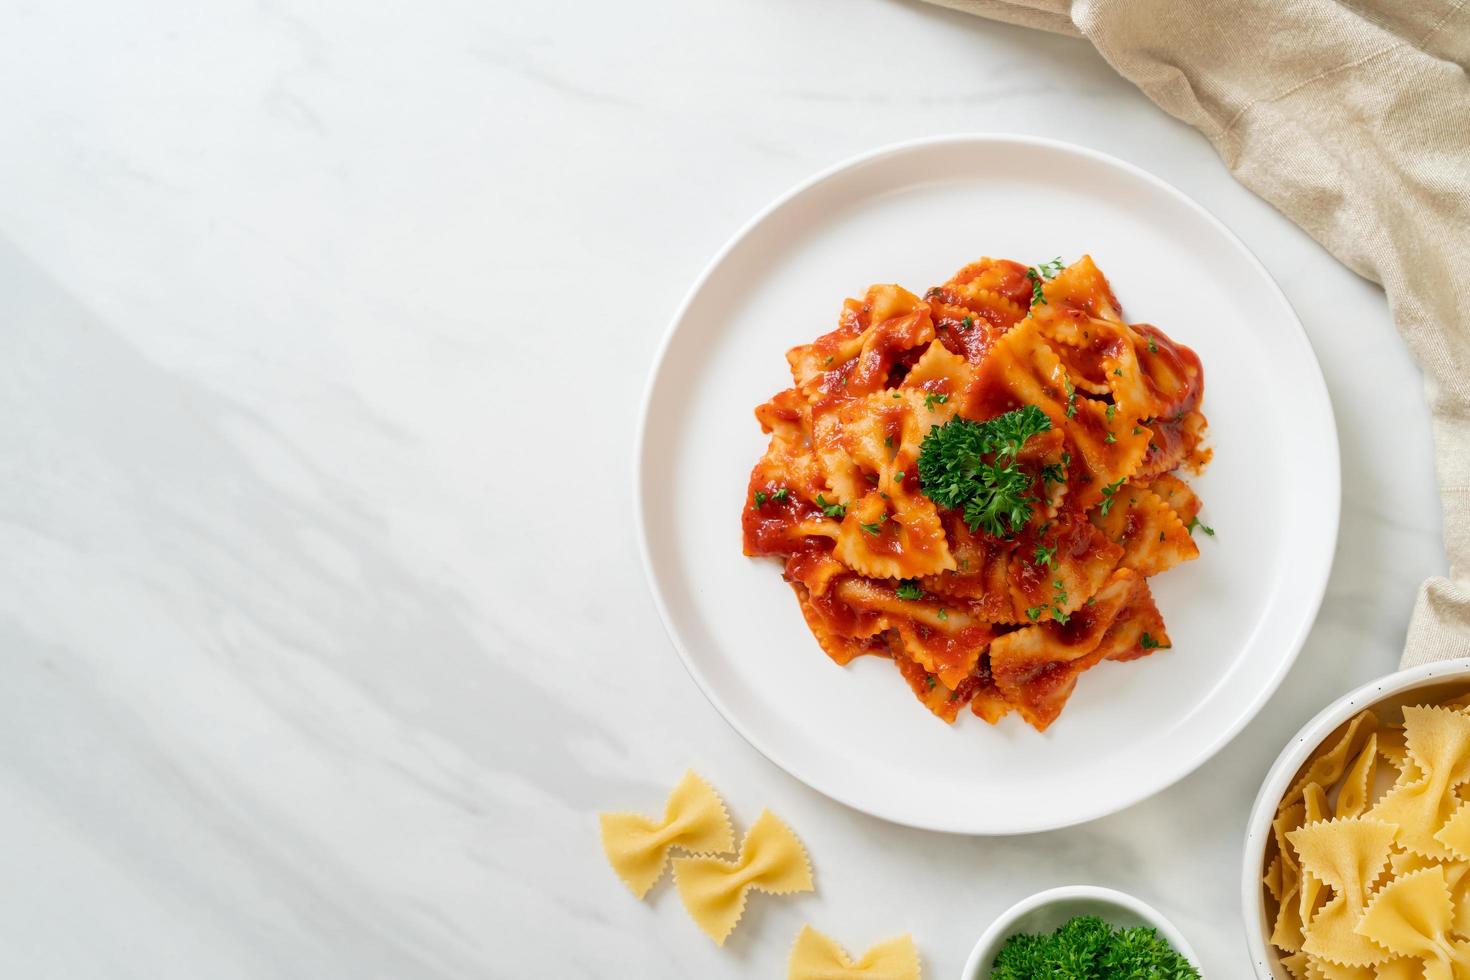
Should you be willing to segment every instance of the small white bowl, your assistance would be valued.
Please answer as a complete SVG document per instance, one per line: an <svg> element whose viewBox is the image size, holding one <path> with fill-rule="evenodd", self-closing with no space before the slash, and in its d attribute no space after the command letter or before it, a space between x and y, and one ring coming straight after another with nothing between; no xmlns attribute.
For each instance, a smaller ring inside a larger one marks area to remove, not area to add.
<svg viewBox="0 0 1470 980"><path fill-rule="evenodd" d="M996 955L1009 937L1018 933L1051 933L1075 916L1095 915L1117 928L1144 926L1152 927L1177 951L1199 969L1199 959L1178 929L1155 909L1138 899L1118 891L1101 887L1077 885L1060 887L1041 892L1019 902L996 919L977 942L962 972L961 980L986 980Z"/></svg>
<svg viewBox="0 0 1470 980"><path fill-rule="evenodd" d="M1257 977L1266 980L1288 976L1274 948L1269 945L1270 925L1267 920L1262 879L1265 850L1278 804L1310 754L1355 714L1367 707L1388 707L1446 697L1465 688L1470 679L1470 657L1433 663L1391 674L1360 687L1329 705L1308 723L1290 741L1268 773L1255 802L1247 825L1242 872L1242 905L1247 941Z"/></svg>

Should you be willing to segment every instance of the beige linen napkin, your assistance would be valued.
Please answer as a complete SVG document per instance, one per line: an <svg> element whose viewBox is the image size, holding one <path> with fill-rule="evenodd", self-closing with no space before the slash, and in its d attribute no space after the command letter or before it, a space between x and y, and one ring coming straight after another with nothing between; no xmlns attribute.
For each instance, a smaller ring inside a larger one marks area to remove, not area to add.
<svg viewBox="0 0 1470 980"><path fill-rule="evenodd" d="M1407 635L1403 667L1470 654L1470 78L1470 11L1465 0L1364 0L1351 4L1309 0L930 0L959 10L1086 39L1122 74L1165 110L1204 133L1239 180L1306 230L1352 270L1384 286L1395 322L1423 371L1432 413L1450 578L1431 578L1422 586Z"/></svg>

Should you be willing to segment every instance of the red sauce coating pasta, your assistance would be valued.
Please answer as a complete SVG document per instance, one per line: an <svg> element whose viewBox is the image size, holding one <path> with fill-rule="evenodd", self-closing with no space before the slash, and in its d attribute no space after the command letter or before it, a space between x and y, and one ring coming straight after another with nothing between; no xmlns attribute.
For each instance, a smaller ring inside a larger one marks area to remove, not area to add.
<svg viewBox="0 0 1470 980"><path fill-rule="evenodd" d="M840 664L862 654L891 658L917 698L937 716L952 723L963 706L993 725L1012 712L1040 730L1054 723L1083 672L1101 661L1135 660L1172 645L1145 578L1199 555L1190 533L1202 504L1179 475L1208 463L1202 362L1194 352L1151 324L1128 324L1110 284L1088 256L1065 268L1029 267L1008 260L980 259L920 297L896 285L877 285L843 305L836 329L787 353L794 384L757 408L756 417L771 442L752 472L741 518L745 554L779 557L818 646ZM918 463L929 432L956 419L984 422L1029 406L1040 409L1051 427L1027 439L1007 465L1026 486L1022 524L982 528L970 514L935 503L922 486Z"/></svg>

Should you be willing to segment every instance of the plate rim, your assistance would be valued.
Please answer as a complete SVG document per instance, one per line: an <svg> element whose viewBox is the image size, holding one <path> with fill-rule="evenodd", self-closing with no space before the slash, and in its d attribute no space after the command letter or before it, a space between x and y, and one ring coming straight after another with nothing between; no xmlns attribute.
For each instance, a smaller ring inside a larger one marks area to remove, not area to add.
<svg viewBox="0 0 1470 980"><path fill-rule="evenodd" d="M1341 453L1335 413L1320 360L1296 309L1259 257L1223 220L1179 188L1135 164L1093 148L1053 138L1005 132L979 131L932 135L884 144L843 159L792 185L745 221L708 260L681 300L662 335L644 383L638 408L632 467L634 523L640 561L662 628L690 677L722 719L770 763L817 792L849 808L889 822L918 829L972 836L1019 836L1077 826L1117 813L1162 793L1212 759L1249 725L1279 688L1295 662L1318 617L1330 577L1340 532L1341 500ZM654 398L672 343L693 303L729 255L766 220L796 198L849 170L897 155L956 144L1005 145L1064 152L1119 171L1141 180L1195 212L1235 247L1266 284L1288 314L1311 365L1309 394L1325 411L1327 437L1323 447L1331 459L1329 494L1318 488L1323 512L1331 515L1324 528L1328 541L1314 570L1315 584L1276 670L1229 726L1217 734L1190 760L1168 771L1163 780L1098 806L1070 811L1068 815L1022 826L984 827L942 818L930 819L860 802L781 758L738 720L691 659L677 631L655 569L650 544L646 494L648 434Z"/></svg>

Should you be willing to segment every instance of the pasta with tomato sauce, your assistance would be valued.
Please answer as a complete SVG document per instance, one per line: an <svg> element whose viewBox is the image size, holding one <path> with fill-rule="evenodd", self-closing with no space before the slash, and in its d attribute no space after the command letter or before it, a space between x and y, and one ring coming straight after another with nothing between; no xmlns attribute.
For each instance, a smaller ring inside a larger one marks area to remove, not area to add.
<svg viewBox="0 0 1470 980"><path fill-rule="evenodd" d="M1207 464L1202 367L1197 355L1152 325L1127 322L1106 278L1087 255L1068 267L982 258L920 297L896 285L877 285L844 304L836 329L787 353L794 384L755 409L756 418L771 442L751 474L742 520L745 555L778 557L816 643L839 665L868 654L891 659L920 702L949 723L965 707L993 725L1012 712L1040 731L1056 720L1082 672L1104 660L1131 661L1172 645L1146 579L1197 556L1198 499L1181 476Z"/></svg>

